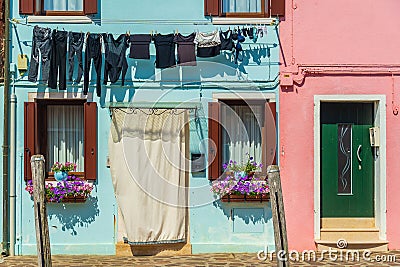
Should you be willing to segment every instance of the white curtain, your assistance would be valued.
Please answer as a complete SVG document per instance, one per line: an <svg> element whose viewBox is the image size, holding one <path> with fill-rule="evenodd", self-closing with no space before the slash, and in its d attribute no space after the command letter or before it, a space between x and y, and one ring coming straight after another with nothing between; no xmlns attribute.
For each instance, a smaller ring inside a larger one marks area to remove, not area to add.
<svg viewBox="0 0 400 267"><path fill-rule="evenodd" d="M118 205L121 211L122 219L126 227L125 231L130 244L149 244L181 242L186 241L186 232L187 194L188 164L186 157L188 150L187 130L185 124L187 120L187 114L185 110L176 110L172 113L168 110L157 110L156 114L151 114L150 110L146 109L142 111L137 110L134 114L124 114L128 111L114 110L109 143L109 153L112 179Z"/></svg>
<svg viewBox="0 0 400 267"><path fill-rule="evenodd" d="M84 114L83 105L49 105L47 109L47 161L48 171L50 171L52 165L57 161L63 163L67 161L77 163L77 171L84 171Z"/></svg>
<svg viewBox="0 0 400 267"><path fill-rule="evenodd" d="M260 13L261 11L261 0L223 0L223 12L226 13L249 13L247 12L256 13Z"/></svg>
<svg viewBox="0 0 400 267"><path fill-rule="evenodd" d="M83 11L83 0L44 0L44 10L55 11Z"/></svg>
<svg viewBox="0 0 400 267"><path fill-rule="evenodd" d="M222 132L222 157L223 163L227 162L232 159L240 163L247 160L246 153L249 153L257 162L261 162L262 158L262 149L261 142L262 138L261 129L264 107L260 105L253 105L249 106L241 105L228 105L222 104L221 113L221 119L223 131Z"/></svg>

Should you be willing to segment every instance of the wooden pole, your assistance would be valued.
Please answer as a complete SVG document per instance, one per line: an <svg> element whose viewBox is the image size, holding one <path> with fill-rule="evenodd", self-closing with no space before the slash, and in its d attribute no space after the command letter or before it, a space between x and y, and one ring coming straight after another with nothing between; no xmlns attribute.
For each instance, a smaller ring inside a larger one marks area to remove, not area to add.
<svg viewBox="0 0 400 267"><path fill-rule="evenodd" d="M36 237L37 243L38 265L40 267L51 267L52 265L51 259L50 244L48 225L47 216L46 206L45 191L45 161L43 155L35 155L31 157L32 180L33 184L34 211L35 215L35 219Z"/></svg>
<svg viewBox="0 0 400 267"><path fill-rule="evenodd" d="M270 197L273 221L276 252L278 267L289 267L289 255L287 237L283 198L281 184L279 166L272 165L267 168L267 170L270 189Z"/></svg>

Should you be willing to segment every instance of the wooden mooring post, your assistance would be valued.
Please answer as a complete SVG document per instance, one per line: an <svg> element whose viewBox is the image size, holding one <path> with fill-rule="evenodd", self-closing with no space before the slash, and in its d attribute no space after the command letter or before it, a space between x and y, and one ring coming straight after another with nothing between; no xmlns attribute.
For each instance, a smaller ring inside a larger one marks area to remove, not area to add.
<svg viewBox="0 0 400 267"><path fill-rule="evenodd" d="M275 165L272 165L267 168L268 179L270 188L270 199L271 203L272 215L274 229L275 251L276 251L277 265L279 267L289 267L289 256L285 216L283 198L281 184L279 167Z"/></svg>
<svg viewBox="0 0 400 267"><path fill-rule="evenodd" d="M32 179L33 185L34 211L35 215L35 224L37 245L38 263L38 267L51 267L52 265L51 259L50 244L48 224L47 217L46 205L45 190L45 161L43 155L34 155L31 158Z"/></svg>

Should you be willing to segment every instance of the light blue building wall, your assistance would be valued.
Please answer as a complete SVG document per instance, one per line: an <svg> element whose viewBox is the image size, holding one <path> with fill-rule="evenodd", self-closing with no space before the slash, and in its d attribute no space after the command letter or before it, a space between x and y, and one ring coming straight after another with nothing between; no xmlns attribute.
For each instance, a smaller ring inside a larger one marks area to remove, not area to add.
<svg viewBox="0 0 400 267"><path fill-rule="evenodd" d="M208 116L207 104L213 97L213 93L225 93L261 91L275 96L278 83L279 63L279 49L276 25L268 25L267 34L255 43L247 38L245 43L243 56L237 65L230 60L231 53L224 52L219 56L200 61L196 67L178 67L162 71L154 68L155 48L151 43L151 60L128 59L129 66L126 85L122 87L119 82L114 85L103 86L101 98L95 95L95 83L93 79L88 93L93 93L93 101L98 102L98 176L92 196L86 203L72 204L48 204L49 227L53 254L115 254L115 245L117 241L117 206L114 195L110 172L106 165L108 153L108 140L111 120L109 106L118 103L157 101L159 106L180 102L194 102L200 106L199 114ZM195 31L209 32L218 28L233 29L234 25L213 25L209 18L204 17L203 0L159 0L149 1L123 0L119 1L99 0L99 13L93 17L93 23L76 24L70 23L27 23L26 17L19 15L18 1L11 0L11 16L21 24L12 23L11 62L16 64L18 54L27 54L29 59L31 52L32 30L34 25L76 31L99 33L107 32L116 34L157 32L163 34L172 33L176 30L185 35ZM273 247L273 231L270 207L268 203L224 203L215 201L210 189L208 177L205 173L190 176L189 182L191 187L189 221L190 241L193 253L214 252L255 252L268 246ZM17 157L16 161L17 185L17 217L16 224L17 234L16 252L20 255L36 254L36 247L33 210L33 203L26 191L23 178L24 124L24 102L28 101L28 94L34 92L59 92L43 85L28 82L27 75L17 78L10 90L14 87L17 99ZM198 136L208 137L207 127L200 129L191 127L191 152L207 154L206 148L200 146ZM66 92L78 93L82 91L82 84L76 87L69 84ZM207 121L204 116L203 123L207 126Z"/></svg>

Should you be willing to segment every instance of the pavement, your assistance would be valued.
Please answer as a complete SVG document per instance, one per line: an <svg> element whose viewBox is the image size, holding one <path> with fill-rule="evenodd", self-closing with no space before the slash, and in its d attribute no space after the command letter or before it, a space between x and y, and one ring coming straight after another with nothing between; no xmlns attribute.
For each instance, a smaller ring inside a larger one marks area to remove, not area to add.
<svg viewBox="0 0 400 267"><path fill-rule="evenodd" d="M185 256L132 256L128 257L110 256L80 255L73 256L69 255L52 255L52 266L66 266L70 267L95 266L136 266L140 267L161 266L188 266L186 267L207 266L213 267L226 266L234 267L243 266L277 266L276 260L272 261L263 259L264 255L250 254L245 254L228 253L224 254L201 254ZM364 260L361 253L359 262L354 257L354 261L349 255L349 261L341 260L339 255L336 261L330 260L326 254L324 260L320 260L321 254L317 254L317 260L308 261L306 256L305 261L301 261L302 257L300 253L299 261L291 261L289 266L384 266L400 266L400 251L390 251L382 253L373 253ZM0 258L0 266L38 266L36 256L16 256L10 257Z"/></svg>

